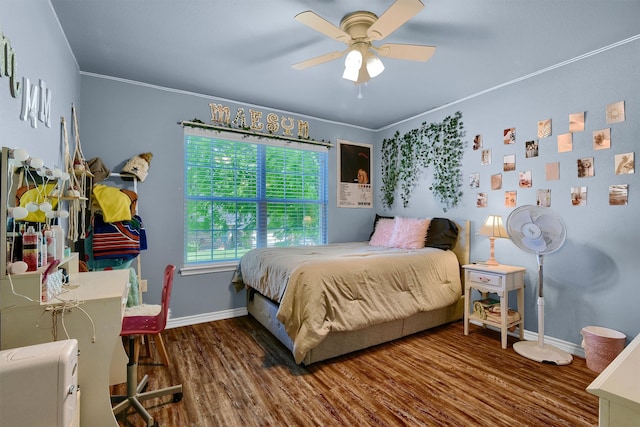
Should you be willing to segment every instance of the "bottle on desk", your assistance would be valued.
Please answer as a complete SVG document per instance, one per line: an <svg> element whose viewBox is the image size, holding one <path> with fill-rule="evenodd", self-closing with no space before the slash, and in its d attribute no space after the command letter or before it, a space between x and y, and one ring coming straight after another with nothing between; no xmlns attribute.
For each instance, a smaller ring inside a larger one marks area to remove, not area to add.
<svg viewBox="0 0 640 427"><path fill-rule="evenodd" d="M7 255L7 260L11 262L15 262L22 261L22 234L19 232L7 232L7 240L8 244Z"/></svg>
<svg viewBox="0 0 640 427"><path fill-rule="evenodd" d="M65 234L63 228L59 225L52 225L51 230L53 231L56 243L56 252L55 259L61 261L64 257L64 246L65 242L64 238Z"/></svg>
<svg viewBox="0 0 640 427"><path fill-rule="evenodd" d="M39 235L35 231L34 226L29 226L28 230L23 234L22 251L22 259L27 265L27 271L36 271L38 268L38 259L39 255L38 251L39 243Z"/></svg>
<svg viewBox="0 0 640 427"><path fill-rule="evenodd" d="M56 260L56 239L52 230L45 230L46 248L46 265L48 265L52 262Z"/></svg>

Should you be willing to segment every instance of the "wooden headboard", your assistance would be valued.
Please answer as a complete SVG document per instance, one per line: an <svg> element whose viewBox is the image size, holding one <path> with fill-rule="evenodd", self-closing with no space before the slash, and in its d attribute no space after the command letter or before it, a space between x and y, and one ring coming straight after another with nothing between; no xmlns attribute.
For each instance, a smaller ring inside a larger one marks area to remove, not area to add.
<svg viewBox="0 0 640 427"><path fill-rule="evenodd" d="M461 265L469 264L470 256L470 221L466 220L462 221L457 220L453 220L458 227L458 235L455 247L451 250L456 254L460 264Z"/></svg>

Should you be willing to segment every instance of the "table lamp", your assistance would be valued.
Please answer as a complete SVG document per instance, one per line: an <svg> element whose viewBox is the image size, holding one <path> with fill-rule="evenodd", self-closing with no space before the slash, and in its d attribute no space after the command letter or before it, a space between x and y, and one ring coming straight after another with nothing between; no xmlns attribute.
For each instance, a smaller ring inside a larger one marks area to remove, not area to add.
<svg viewBox="0 0 640 427"><path fill-rule="evenodd" d="M489 215L485 220L483 225L477 233L477 235L482 235L489 236L490 242L490 258L486 261L486 265L493 266L500 265L495 258L494 244L495 238L509 238L508 234L503 224L502 216L496 215Z"/></svg>

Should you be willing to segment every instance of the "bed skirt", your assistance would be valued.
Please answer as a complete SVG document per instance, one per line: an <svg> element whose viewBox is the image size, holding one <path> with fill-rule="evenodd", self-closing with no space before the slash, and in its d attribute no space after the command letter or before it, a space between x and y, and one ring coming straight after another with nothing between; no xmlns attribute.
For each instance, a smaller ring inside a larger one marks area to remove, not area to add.
<svg viewBox="0 0 640 427"><path fill-rule="evenodd" d="M464 307L464 295L452 305L431 311L418 313L410 317L371 326L361 330L345 332L332 332L315 348L308 352L301 363L307 365L387 342L438 326L462 319ZM256 292L247 292L248 299L247 306L249 314L257 320L291 351L293 351L293 343L287 334L282 324L277 320L276 315L278 308L277 304Z"/></svg>

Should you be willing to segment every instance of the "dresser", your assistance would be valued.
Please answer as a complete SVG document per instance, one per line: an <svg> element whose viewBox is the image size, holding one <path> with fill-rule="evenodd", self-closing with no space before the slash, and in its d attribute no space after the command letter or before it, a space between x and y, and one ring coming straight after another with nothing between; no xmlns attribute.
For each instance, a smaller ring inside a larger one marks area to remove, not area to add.
<svg viewBox="0 0 640 427"><path fill-rule="evenodd" d="M599 397L599 427L628 427L640 425L640 334L599 374L599 376L587 387L587 391Z"/></svg>
<svg viewBox="0 0 640 427"><path fill-rule="evenodd" d="M54 299L45 303L39 301L42 272L38 271L10 276L0 281L0 350L9 349L70 338L78 339L78 384L80 388L80 421L82 426L100 427L105 426L114 427L118 425L112 411L108 385L126 382L126 371L127 357L120 338L121 324L129 288L129 270L117 270L78 273L76 254L62 263L70 271L69 282L64 291Z"/></svg>

